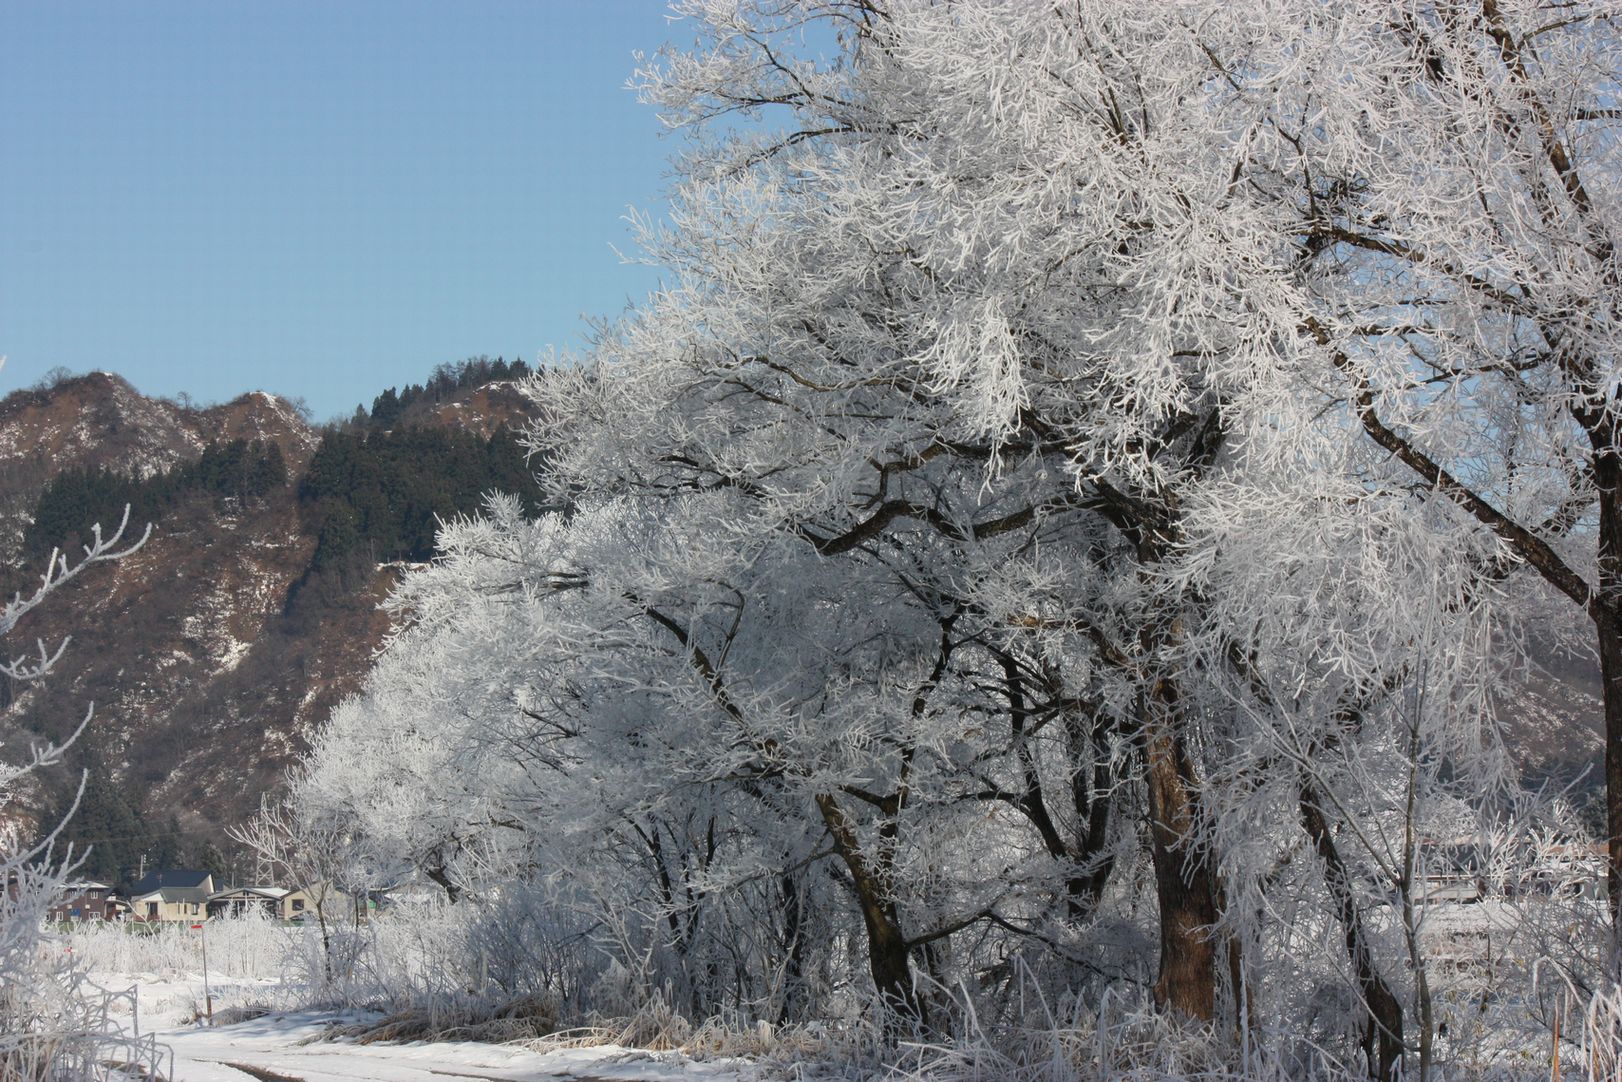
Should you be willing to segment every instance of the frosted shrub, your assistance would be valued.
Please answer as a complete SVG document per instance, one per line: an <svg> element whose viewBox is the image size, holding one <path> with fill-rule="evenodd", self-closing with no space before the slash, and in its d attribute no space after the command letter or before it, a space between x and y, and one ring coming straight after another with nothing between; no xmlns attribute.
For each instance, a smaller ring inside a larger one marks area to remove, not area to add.
<svg viewBox="0 0 1622 1082"><path fill-rule="evenodd" d="M490 900L468 899L454 906L442 900L398 904L360 924L346 923L331 929L333 981L325 984L319 939L306 935L297 945L295 964L299 982L309 987L312 1000L398 1011L483 1004L495 1008L523 999L542 1001L558 1012L584 1010L585 990L607 960L568 913L509 889Z"/></svg>
<svg viewBox="0 0 1622 1082"><path fill-rule="evenodd" d="M579 1011L589 1004L588 990L609 963L592 934L596 919L582 915L576 907L565 904L556 892L532 889L516 884L479 903L479 912L467 930L467 945L477 955L484 977L506 995L543 997L565 1011Z"/></svg>

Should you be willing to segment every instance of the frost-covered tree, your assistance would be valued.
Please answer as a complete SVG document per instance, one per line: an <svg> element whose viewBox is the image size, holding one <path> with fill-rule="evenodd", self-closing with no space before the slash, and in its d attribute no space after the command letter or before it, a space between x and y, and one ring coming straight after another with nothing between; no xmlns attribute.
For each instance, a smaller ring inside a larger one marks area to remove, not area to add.
<svg viewBox="0 0 1622 1082"><path fill-rule="evenodd" d="M1171 1013L1203 1021L1278 1018L1307 1029L1320 1001L1338 1004L1320 1037L1366 1049L1372 1073L1390 1078L1411 1051L1426 1072L1438 1028L1425 975L1423 868L1436 836L1473 830L1516 801L1490 706L1494 645L1529 595L1527 566L1557 586L1607 521L1579 403L1608 417L1595 392L1560 382L1577 343L1608 395L1604 263L1587 232L1615 221L1609 15L1407 3L974 5L718 2L684 5L700 29L696 48L650 62L637 83L670 122L699 132L679 165L671 223L642 238L671 284L601 336L589 363L536 381L546 485L566 513L527 523L509 501L444 533L446 559L402 587L406 629L308 765L312 799L348 800L390 857L470 892L567 866L596 895L640 914L617 932L621 964L658 953L703 1007L781 1015L794 985L827 1009L862 970L891 1022L938 1022L925 977L992 991L1023 965L1082 995L1136 983ZM1548 148L1581 146L1584 176L1574 189ZM833 55L806 60L805 26Z"/></svg>
<svg viewBox="0 0 1622 1082"><path fill-rule="evenodd" d="M1299 112L1269 118L1267 170L1254 170L1254 183L1295 218L1296 266L1305 286L1300 326L1321 346L1322 384L1375 443L1461 512L1500 552L1481 568L1484 580L1518 564L1578 605L1592 622L1604 686L1612 923L1622 925L1622 522L1622 466L1617 401L1622 284L1616 251L1619 222L1618 94L1622 57L1617 11L1607 4L1483 3L1375 5L1338 11L1300 60ZM1262 91L1242 73L1238 84Z"/></svg>

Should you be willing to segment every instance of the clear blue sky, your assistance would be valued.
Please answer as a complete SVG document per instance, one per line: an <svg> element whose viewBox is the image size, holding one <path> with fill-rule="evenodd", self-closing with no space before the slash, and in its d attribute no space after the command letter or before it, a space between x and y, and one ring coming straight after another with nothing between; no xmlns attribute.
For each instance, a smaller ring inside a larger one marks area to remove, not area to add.
<svg viewBox="0 0 1622 1082"><path fill-rule="evenodd" d="M688 29L667 19L663 0L474 0L470 2L159 0L56 3L0 0L0 354L8 355L0 392L33 382L54 366L119 371L145 392L219 401L253 388L306 398L319 419L347 412L387 386L419 381L437 364L483 353L533 360L547 345L576 346L585 334L582 315L613 315L658 284L653 271L621 263L612 246L627 246L626 207L659 210L671 140L625 87L635 51L691 38Z"/></svg>

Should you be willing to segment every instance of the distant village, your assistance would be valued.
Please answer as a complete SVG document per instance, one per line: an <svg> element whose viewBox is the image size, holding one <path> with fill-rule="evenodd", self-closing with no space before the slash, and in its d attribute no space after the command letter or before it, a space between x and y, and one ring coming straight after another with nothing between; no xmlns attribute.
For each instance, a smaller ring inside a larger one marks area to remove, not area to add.
<svg viewBox="0 0 1622 1082"><path fill-rule="evenodd" d="M314 912L316 904L309 891L301 887L262 884L217 888L212 874L201 870L165 869L143 876L122 893L112 885L88 879L67 883L61 898L47 911L50 922L123 921L148 924L201 921L209 918L241 916L256 911L268 919L299 922ZM367 908L377 905L376 899L367 899Z"/></svg>
<svg viewBox="0 0 1622 1082"><path fill-rule="evenodd" d="M195 922L221 917L239 917L255 912L271 921L298 922L314 915L318 902L313 892L305 887L261 884L217 888L212 873L203 870L165 869L142 876L123 892L107 883L87 879L69 882L46 916L51 923L122 921L140 924ZM1550 847L1536 876L1520 882L1492 882L1485 851L1474 838L1426 839L1421 843L1426 870L1419 874L1419 898L1428 903L1476 903L1493 895L1508 896L1536 891L1603 898L1604 848L1601 844L1558 844ZM400 901L419 900L424 888L419 884L354 894L328 887L320 891L325 914L330 918L361 920Z"/></svg>

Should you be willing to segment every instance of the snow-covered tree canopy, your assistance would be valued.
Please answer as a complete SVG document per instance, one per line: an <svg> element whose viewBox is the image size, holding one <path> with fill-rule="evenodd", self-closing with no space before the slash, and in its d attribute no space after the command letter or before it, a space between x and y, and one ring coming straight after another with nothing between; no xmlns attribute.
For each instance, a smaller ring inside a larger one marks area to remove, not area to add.
<svg viewBox="0 0 1622 1082"><path fill-rule="evenodd" d="M361 697L340 710L300 778L294 803L350 817L366 862L421 872L476 897L566 875L584 904L616 907L624 963L684 989L694 1009L804 1018L875 991L892 1019L939 1024L951 983L993 994L1021 972L1088 998L1134 985L1182 1016L1282 1018L1309 1029L1325 1000L1342 1003L1325 1030L1291 1038L1366 1047L1370 1070L1387 1078L1410 1053L1428 1071L1438 1030L1423 948L1425 866L1441 837L1484 837L1523 806L1490 709L1496 650L1547 586L1584 607L1610 675L1622 667L1622 467L1617 440L1617 26L1604 5L1368 3L801 4L715 1L682 6L700 31L696 47L650 60L635 82L672 125L690 129L668 225L646 225L646 256L670 271L668 287L602 335L589 361L536 378L546 486L568 512L529 523L510 500L444 531L445 559L401 587L402 629ZM1622 863L1622 692L1608 697L1612 875ZM1599 980L1598 940L1558 963L1578 981Z"/></svg>

